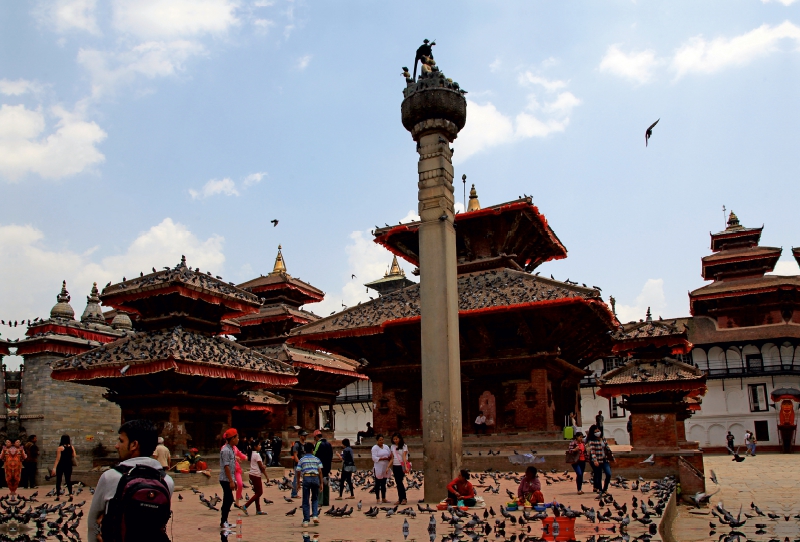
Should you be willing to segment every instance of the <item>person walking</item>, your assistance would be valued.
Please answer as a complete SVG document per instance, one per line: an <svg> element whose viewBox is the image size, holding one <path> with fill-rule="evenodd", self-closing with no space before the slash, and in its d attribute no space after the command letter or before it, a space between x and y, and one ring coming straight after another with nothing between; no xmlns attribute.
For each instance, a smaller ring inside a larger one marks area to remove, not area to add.
<svg viewBox="0 0 800 542"><path fill-rule="evenodd" d="M263 489L261 476L263 475L268 484L269 478L266 472L262 458L260 453L263 445L257 441L252 446L249 475L250 484L255 494L247 501L242 509L245 515L249 515L247 509L249 505L255 503L256 511L256 515L266 515L266 512L262 512L259 499L263 493Z"/></svg>
<svg viewBox="0 0 800 542"><path fill-rule="evenodd" d="M236 464L236 456L234 448L239 442L239 436L237 430L233 428L230 428L222 435L226 442L222 448L220 454L220 469L219 480L223 493L223 499L221 509L221 514L220 529L227 530L233 528L233 525L228 522L229 513L234 501L233 493L236 488L235 472Z"/></svg>
<svg viewBox="0 0 800 542"><path fill-rule="evenodd" d="M235 445L233 446L235 457L235 470L234 475L236 483L235 500L235 507L241 510L240 501L242 499L243 487L243 472L239 461L248 459L247 455L246 455L237 448L239 447Z"/></svg>
<svg viewBox="0 0 800 542"><path fill-rule="evenodd" d="M577 495L582 495L583 476L585 471L586 463L586 450L583 433L577 432L569 445L568 452L574 454L575 461L571 463L571 465L576 474Z"/></svg>
<svg viewBox="0 0 800 542"><path fill-rule="evenodd" d="M22 483L22 488L33 488L37 487L36 481L36 477L38 466L39 449L36 443L38 439L36 435L30 435L28 441L24 446L26 458L23 460Z"/></svg>
<svg viewBox="0 0 800 542"><path fill-rule="evenodd" d="M323 486L322 486L319 500L320 504L326 506L329 504L330 494L329 486L330 480L329 476L332 469L332 462L334 453L331 445L323 436L321 430L318 429L313 432L314 444L314 454L321 462L323 466Z"/></svg>
<svg viewBox="0 0 800 542"><path fill-rule="evenodd" d="M589 431L588 444L588 457L591 463L593 472L593 482L594 490L599 493L605 493L608 489L611 479L611 469L609 461L613 461L607 442L602 436L602 431L596 426L592 426ZM603 474L605 474L605 480L603 481Z"/></svg>
<svg viewBox="0 0 800 542"><path fill-rule="evenodd" d="M317 526L319 523L318 513L319 507L319 492L323 482L323 466L321 461L313 455L314 446L310 443L304 443L304 454L300 459L296 468L295 477L302 477L302 502L303 520L302 527L308 527L310 519Z"/></svg>
<svg viewBox="0 0 800 542"><path fill-rule="evenodd" d="M601 409L598 413L595 418L596 421L596 425L604 436L604 417ZM591 432L590 435L591 437Z"/></svg>
<svg viewBox="0 0 800 542"><path fill-rule="evenodd" d="M69 435L65 434L61 436L53 468L50 475L56 475L56 501L59 500L61 493L61 482L63 477L66 485L68 494L72 496L72 482L71 478L72 474L73 466L77 465L78 456L71 444L71 440Z"/></svg>
<svg viewBox="0 0 800 542"><path fill-rule="evenodd" d="M280 466L280 460L282 449L282 440L280 436L276 435L272 436L271 434L271 441L270 443L272 451L272 459L271 466Z"/></svg>
<svg viewBox="0 0 800 542"><path fill-rule="evenodd" d="M152 457L156 459L161 465L165 470L169 470L171 465L171 459L170 450L164 445L164 441L163 437L158 437L158 443L153 453Z"/></svg>
<svg viewBox="0 0 800 542"><path fill-rule="evenodd" d="M16 495L16 491L19 486L21 479L23 462L26 456L21 442L18 438L12 445L8 440L6 446L0 453L1 458L5 463L5 479L11 495Z"/></svg>
<svg viewBox="0 0 800 542"><path fill-rule="evenodd" d="M94 492L87 519L87 541L92 542L105 539L107 541L115 539L122 529L123 521L137 521L129 517L124 517L124 509L116 511L123 513L119 514L112 510L112 503L124 474L130 474L135 468L140 472L150 472L153 476L148 479L156 484L150 487L152 491L159 486L170 501L174 490L174 483L158 461L151 457L157 445L158 428L151 420L130 420L121 425L118 431L118 440L115 446L120 462L116 467L106 470L99 479ZM157 542L169 542L166 530L169 507L165 515L163 506L157 505L135 516L140 519L136 525L125 524L127 539ZM142 515L148 516L156 513L161 521L143 520ZM136 532L130 532L132 527Z"/></svg>
<svg viewBox="0 0 800 542"><path fill-rule="evenodd" d="M372 459L374 463L374 474L375 482L374 491L378 503L387 503L386 494L387 480L391 471L389 467L391 463L392 453L390 448L384 444L384 438L382 434L378 434L376 437L377 444L372 447L371 451Z"/></svg>
<svg viewBox="0 0 800 542"><path fill-rule="evenodd" d="M728 451L728 455L733 455L735 450L734 451L735 440L734 435L729 431L728 430L726 437L727 447Z"/></svg>
<svg viewBox="0 0 800 542"><path fill-rule="evenodd" d="M746 430L745 435L745 443L747 451L746 451L745 455L750 455L754 457L756 456L756 446L757 442L755 436L750 430Z"/></svg>
<svg viewBox="0 0 800 542"><path fill-rule="evenodd" d="M393 504L398 505L407 505L406 489L404 485L404 479L406 472L406 466L408 463L408 448L399 432L395 432L392 437L392 444L391 448L392 458L392 469L398 493L398 501Z"/></svg>
<svg viewBox="0 0 800 542"><path fill-rule="evenodd" d="M346 499L354 499L354 489L352 480L353 474L356 470L356 468L352 449L348 438L342 439L343 451L338 454L343 463L341 478L339 486L339 496L335 499L341 501L345 485L349 485L350 496Z"/></svg>
<svg viewBox="0 0 800 542"><path fill-rule="evenodd" d="M298 440L293 445L291 450L293 465L292 469L294 473L290 498L294 499L298 497L298 476L296 471L300 458L302 458L305 453L304 449L305 449L306 438L308 434L305 430L300 430L298 433Z"/></svg>

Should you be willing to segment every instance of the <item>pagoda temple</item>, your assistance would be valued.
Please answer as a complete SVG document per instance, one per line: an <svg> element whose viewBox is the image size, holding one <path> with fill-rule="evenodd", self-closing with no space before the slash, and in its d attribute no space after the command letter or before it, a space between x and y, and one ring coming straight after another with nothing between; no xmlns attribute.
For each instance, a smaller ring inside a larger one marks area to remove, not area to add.
<svg viewBox="0 0 800 542"><path fill-rule="evenodd" d="M157 422L168 447L176 451L195 446L203 450L218 450L220 434L234 422L233 413L236 406L249 405L254 408L271 409L268 398L253 393L258 390L290 387L297 383L296 371L288 365L220 336L238 330L233 320L241 315L257 313L262 303L258 297L199 270L189 268L183 257L177 266L107 286L99 297L105 305L136 317L137 331L133 334L78 355L53 363L52 379L108 388L106 397L121 407L123 421L143 417Z"/></svg>
<svg viewBox="0 0 800 542"><path fill-rule="evenodd" d="M585 374L583 367L612 348L610 335L618 324L596 288L530 274L540 263L566 257L567 251L529 197L482 209L476 197L471 200L472 211L455 215L456 233L463 425L466 432L481 409L497 431L558 431L569 412L579 412L579 382ZM381 432L420 433L421 364L419 284L413 284L293 330L288 341L293 346L321 349L365 362L364 370L373 384L374 426ZM418 265L419 221L375 230L375 241L414 265Z"/></svg>
<svg viewBox="0 0 800 542"><path fill-rule="evenodd" d="M298 384L282 393L286 400L282 418L275 418L264 424L255 419L242 423L242 427L259 426L282 431L294 426L310 429L325 427L333 431L335 427L334 404L339 391L356 380L367 380L366 376L358 371L360 364L352 359L321 351L296 347L285 343L288 333L298 326L319 320L319 316L302 308L306 304L322 301L325 295L322 291L288 273L280 245L272 272L241 284L237 287L263 298L263 303L257 312L238 317L234 321L238 329L232 332L239 343L292 366L297 372ZM324 411L326 419L320 419L320 411Z"/></svg>
<svg viewBox="0 0 800 542"><path fill-rule="evenodd" d="M598 395L608 398L621 397L619 405L630 412L632 454L620 454L616 468L642 467L640 455L654 454L653 462L650 466L652 476L677 475L686 494L705 490L703 455L697 442L687 442L686 437L685 421L700 408L702 397L706 392L706 375L693 365L678 361L675 356L686 356L692 349L685 326L678 326L677 321L653 320L649 308L645 320L621 326L613 336L615 343L612 351L615 356L628 360L625 364L604 374L598 381L600 385Z"/></svg>
<svg viewBox="0 0 800 542"><path fill-rule="evenodd" d="M389 268L383 278L364 284L369 289L373 289L381 295L393 292L414 284L414 282L406 278L405 272L399 265L397 261L397 256L395 255Z"/></svg>
<svg viewBox="0 0 800 542"><path fill-rule="evenodd" d="M15 401L18 419L13 421L9 415L11 401L5 409L7 434L12 432L14 422L19 435L37 434L42 455L39 464L43 466L54 459L60 436L65 433L82 436L72 441L79 454L90 455L94 447L102 446L111 451L116 441L117 421L120 415L119 407L104 398L102 390L50 379L51 364L70 356L87 352L99 346L118 340L131 334L131 320L121 313L110 326L103 318L96 283L87 297L87 305L79 320L75 318L75 312L70 304L71 298L64 281L48 319L36 319L28 325L25 338L13 344L17 355L22 356L24 361L19 371L7 372L5 380L6 392L15 389L18 396Z"/></svg>
<svg viewBox="0 0 800 542"><path fill-rule="evenodd" d="M744 228L736 215L731 211L726 229L711 236L711 249L713 254L702 259L702 277L712 283L690 292L691 336L696 348L693 352L694 360L709 371L709 377L747 373L751 367L756 372L764 368L764 357L772 357L772 350L795 345L800 337L800 276L766 275L773 270L782 253L782 248L758 246L763 228ZM781 369L792 367L792 356L785 360L778 352ZM800 258L800 250L793 249L794 258ZM717 349L725 354L719 357Z"/></svg>

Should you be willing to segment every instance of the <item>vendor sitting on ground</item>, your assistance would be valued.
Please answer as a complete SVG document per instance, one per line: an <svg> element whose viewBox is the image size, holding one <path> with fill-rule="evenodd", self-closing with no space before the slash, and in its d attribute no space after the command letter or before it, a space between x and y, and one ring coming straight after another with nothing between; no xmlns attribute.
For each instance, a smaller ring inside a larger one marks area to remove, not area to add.
<svg viewBox="0 0 800 542"><path fill-rule="evenodd" d="M462 501L464 506L471 507L476 506L475 491L471 483L469 482L470 474L468 470L462 469L457 477L447 486L448 494L447 503L451 505L457 505L459 501Z"/></svg>
<svg viewBox="0 0 800 542"><path fill-rule="evenodd" d="M192 448L184 455L184 459L173 466L171 470L175 472L183 472L200 473L210 477L211 472L206 463L202 458L197 448Z"/></svg>
<svg viewBox="0 0 800 542"><path fill-rule="evenodd" d="M519 485L517 494L519 503L523 505L527 502L531 504L544 503L544 498L541 489L541 484L538 476L538 472L536 468L530 465L526 470L525 474Z"/></svg>

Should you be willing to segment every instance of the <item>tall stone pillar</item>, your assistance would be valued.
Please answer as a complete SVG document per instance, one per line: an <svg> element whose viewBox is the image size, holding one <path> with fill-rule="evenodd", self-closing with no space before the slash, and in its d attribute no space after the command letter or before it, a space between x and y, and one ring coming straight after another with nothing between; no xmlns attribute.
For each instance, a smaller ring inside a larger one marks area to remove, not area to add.
<svg viewBox="0 0 800 542"><path fill-rule="evenodd" d="M418 207L421 220L419 236L421 327L422 415L425 485L425 502L437 502L446 496L446 486L460 469L462 452L461 391L456 248L452 152L449 146L466 123L466 101L457 85L447 80L428 57L419 80L408 78L401 109L403 124L416 142L419 155Z"/></svg>

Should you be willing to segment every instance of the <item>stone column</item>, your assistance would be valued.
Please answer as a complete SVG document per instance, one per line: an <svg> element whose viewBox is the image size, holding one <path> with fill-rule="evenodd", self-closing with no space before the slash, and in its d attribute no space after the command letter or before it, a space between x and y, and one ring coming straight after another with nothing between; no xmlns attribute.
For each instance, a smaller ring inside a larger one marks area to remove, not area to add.
<svg viewBox="0 0 800 542"><path fill-rule="evenodd" d="M419 235L421 330L422 412L425 487L425 502L437 502L446 496L446 486L460 469L462 452L461 391L456 246L452 154L450 145L466 122L466 102L461 93L446 86L444 76L436 72L420 78L418 82L409 81L402 106L402 121L416 142L419 155L418 207L421 220Z"/></svg>

